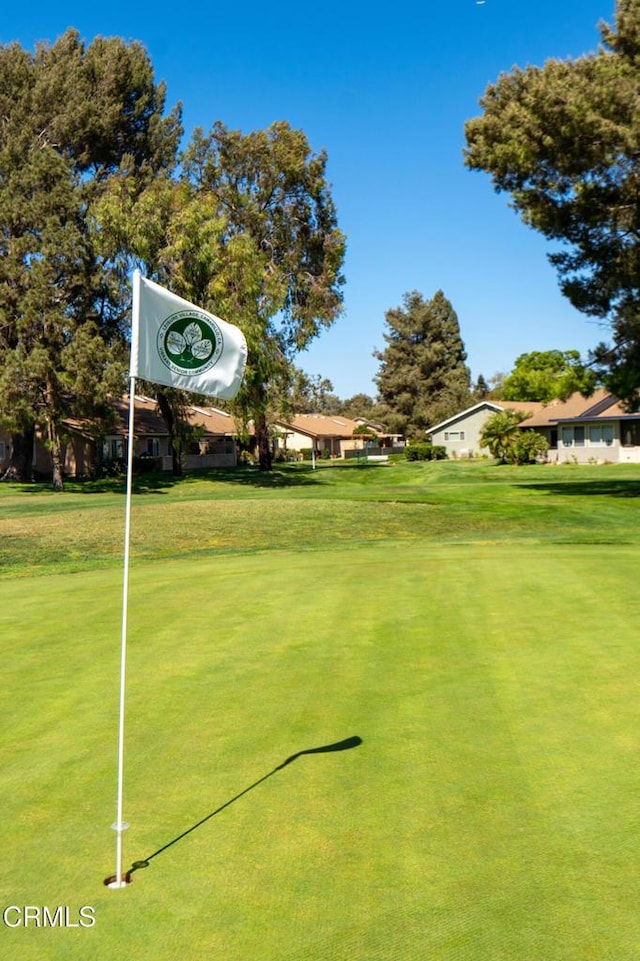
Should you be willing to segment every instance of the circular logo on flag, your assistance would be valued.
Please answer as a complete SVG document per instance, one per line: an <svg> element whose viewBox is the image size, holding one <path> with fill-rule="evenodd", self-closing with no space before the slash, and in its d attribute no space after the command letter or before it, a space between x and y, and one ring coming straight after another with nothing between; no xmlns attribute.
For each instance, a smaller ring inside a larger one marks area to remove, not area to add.
<svg viewBox="0 0 640 961"><path fill-rule="evenodd" d="M200 375L211 369L220 358L223 347L222 333L217 323L210 316L195 310L184 310L173 314L166 318L158 331L157 342L158 353L165 366L174 373L184 375Z"/></svg>

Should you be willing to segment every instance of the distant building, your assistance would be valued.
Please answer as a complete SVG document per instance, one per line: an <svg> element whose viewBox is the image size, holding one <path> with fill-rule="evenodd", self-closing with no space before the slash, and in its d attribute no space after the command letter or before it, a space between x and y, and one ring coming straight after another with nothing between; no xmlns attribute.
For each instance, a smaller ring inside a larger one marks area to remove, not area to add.
<svg viewBox="0 0 640 961"><path fill-rule="evenodd" d="M557 463L640 462L640 412L627 412L617 397L603 390L598 390L588 398L576 392L565 401L555 400L545 404L537 402L483 401L427 429L427 435L433 444L445 447L449 457L471 457L489 453L480 446L480 436L485 422L495 412L508 409L523 411L529 415L519 425L520 430L534 430L544 435L549 443L548 461Z"/></svg>
<svg viewBox="0 0 640 961"><path fill-rule="evenodd" d="M126 461L127 453L129 398L126 396L114 404L116 422L103 437L95 439L81 420L69 418L64 423L66 437L63 447L64 474L68 477L89 477L96 469ZM235 421L231 415L214 407L203 407L192 405L187 412L189 423L197 429L197 438L193 440L183 455L183 464L186 469L199 469L236 466L238 458ZM134 399L134 457L152 460L154 468L167 471L172 469L171 444L167 427L158 411L155 400L137 394ZM51 458L42 438L36 434L33 455L34 472L37 476L48 477L52 474ZM11 436L0 429L0 471L7 468L11 454Z"/></svg>
<svg viewBox="0 0 640 961"><path fill-rule="evenodd" d="M383 427L363 418L353 419L339 415L331 415L308 413L292 415L290 418L277 420L275 424L276 452L280 451L285 456L296 456L305 451L313 451L318 457L345 458L365 455L370 456L403 448L403 442L400 435L392 435L385 432ZM364 426L371 430L371 435L354 433Z"/></svg>

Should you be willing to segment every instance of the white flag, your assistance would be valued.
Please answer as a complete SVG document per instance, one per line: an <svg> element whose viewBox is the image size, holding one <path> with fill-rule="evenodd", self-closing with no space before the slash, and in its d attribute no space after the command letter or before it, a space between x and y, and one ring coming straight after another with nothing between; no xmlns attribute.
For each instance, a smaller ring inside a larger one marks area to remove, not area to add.
<svg viewBox="0 0 640 961"><path fill-rule="evenodd" d="M203 310L155 283L143 277L135 270L133 281L133 312L130 374L134 377L192 392L225 399L235 398L241 385L247 357L247 347L245 338L240 329Z"/></svg>

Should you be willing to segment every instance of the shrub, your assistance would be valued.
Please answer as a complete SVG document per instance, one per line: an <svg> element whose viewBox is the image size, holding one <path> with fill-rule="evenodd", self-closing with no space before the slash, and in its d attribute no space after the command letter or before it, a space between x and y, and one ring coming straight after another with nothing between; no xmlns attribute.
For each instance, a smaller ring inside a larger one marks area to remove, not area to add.
<svg viewBox="0 0 640 961"><path fill-rule="evenodd" d="M544 459L549 448L549 444L544 436L534 431L524 431L514 438L510 449L507 455L507 459L509 463L519 465L532 464Z"/></svg>
<svg viewBox="0 0 640 961"><path fill-rule="evenodd" d="M405 457L409 461L425 461L446 459L447 455L446 448L442 446L436 446L426 442L416 442L408 444Z"/></svg>

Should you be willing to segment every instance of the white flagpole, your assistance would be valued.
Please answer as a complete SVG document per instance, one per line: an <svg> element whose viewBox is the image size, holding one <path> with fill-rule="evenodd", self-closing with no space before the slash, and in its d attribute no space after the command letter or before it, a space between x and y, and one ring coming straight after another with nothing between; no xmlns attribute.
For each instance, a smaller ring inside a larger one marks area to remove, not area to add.
<svg viewBox="0 0 640 961"><path fill-rule="evenodd" d="M125 696L127 631L130 542L132 485L134 444L134 418L135 378L132 373L130 377L129 399L128 438L124 547L124 564L122 610L120 686L120 695L118 741L117 806L116 822L112 826L116 833L116 866L115 879L107 885L112 888L125 888L128 882L123 878L122 867L122 834L129 826L123 819L124 745ZM135 270L133 280L132 325L132 371L134 356L137 364L137 348L140 302L140 272Z"/></svg>

